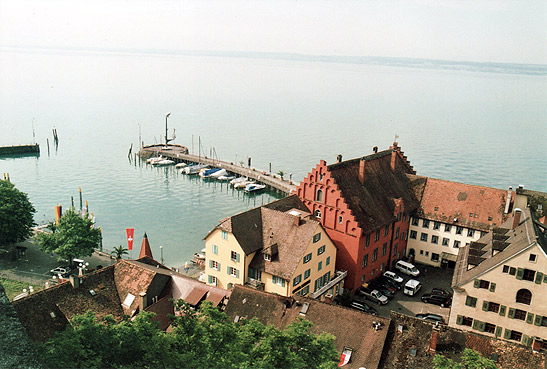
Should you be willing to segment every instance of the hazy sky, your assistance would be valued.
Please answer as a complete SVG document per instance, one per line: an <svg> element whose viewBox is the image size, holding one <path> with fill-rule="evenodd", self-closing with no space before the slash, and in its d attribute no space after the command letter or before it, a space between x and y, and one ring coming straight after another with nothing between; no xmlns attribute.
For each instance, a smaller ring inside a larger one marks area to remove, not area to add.
<svg viewBox="0 0 547 369"><path fill-rule="evenodd" d="M77 1L50 0L46 1L0 0L0 47L31 47L36 46L60 48L82 47L86 48L200 50L280 52L327 55L384 56L459 60L547 64L547 1L543 0L408 0L284 1L176 0L170 1L113 0Z"/></svg>

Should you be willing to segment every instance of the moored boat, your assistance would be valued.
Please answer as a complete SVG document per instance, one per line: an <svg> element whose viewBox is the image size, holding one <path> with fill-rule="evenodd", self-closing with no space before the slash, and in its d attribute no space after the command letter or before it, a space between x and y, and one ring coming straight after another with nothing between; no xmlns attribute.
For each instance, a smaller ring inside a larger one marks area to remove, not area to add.
<svg viewBox="0 0 547 369"><path fill-rule="evenodd" d="M254 184L255 182L251 180L246 180L234 184L234 188L238 189L243 188L250 184Z"/></svg>
<svg viewBox="0 0 547 369"><path fill-rule="evenodd" d="M250 184L247 184L244 189L244 191L248 193L255 192L262 190L266 188L266 185L254 183Z"/></svg>
<svg viewBox="0 0 547 369"><path fill-rule="evenodd" d="M200 172L201 170L202 169L207 167L207 165L203 164L198 164L196 165L190 166L186 166L186 167L182 169L186 174L196 174Z"/></svg>
<svg viewBox="0 0 547 369"><path fill-rule="evenodd" d="M215 173L220 171L224 169L218 168L211 168L213 169L203 170L205 171L200 171L199 175L204 178L206 178L213 177L213 176Z"/></svg>

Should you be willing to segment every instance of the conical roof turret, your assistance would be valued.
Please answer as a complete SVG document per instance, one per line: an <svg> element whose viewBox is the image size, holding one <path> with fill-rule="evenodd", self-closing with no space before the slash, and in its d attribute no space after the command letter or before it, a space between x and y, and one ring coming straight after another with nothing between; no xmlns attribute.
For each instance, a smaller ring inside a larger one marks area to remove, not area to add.
<svg viewBox="0 0 547 369"><path fill-rule="evenodd" d="M147 235L148 234L144 233L139 256L139 259L144 257L148 257L151 259L153 259L152 251L151 250Z"/></svg>

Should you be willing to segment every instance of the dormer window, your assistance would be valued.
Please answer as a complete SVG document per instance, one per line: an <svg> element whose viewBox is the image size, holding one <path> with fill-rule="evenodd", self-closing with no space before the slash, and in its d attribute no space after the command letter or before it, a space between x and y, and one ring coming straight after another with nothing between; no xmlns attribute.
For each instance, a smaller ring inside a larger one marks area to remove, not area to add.
<svg viewBox="0 0 547 369"><path fill-rule="evenodd" d="M262 256L264 256L264 260L269 261L271 261L271 256L270 254L266 254L266 253Z"/></svg>

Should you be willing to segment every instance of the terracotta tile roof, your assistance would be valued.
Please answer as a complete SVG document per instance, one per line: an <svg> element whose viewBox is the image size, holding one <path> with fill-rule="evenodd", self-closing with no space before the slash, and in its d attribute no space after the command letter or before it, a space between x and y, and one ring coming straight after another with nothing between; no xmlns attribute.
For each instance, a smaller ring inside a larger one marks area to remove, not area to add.
<svg viewBox="0 0 547 369"><path fill-rule="evenodd" d="M415 173L406 165L397 165L395 172L391 168L392 148L375 154L330 165L327 167L333 177L361 228L366 233L370 233L378 228L390 223L394 220L394 199L402 198L404 203L405 211L409 212L417 209L419 204L415 194L413 179L406 175ZM364 183L362 184L359 179L360 160L365 160Z"/></svg>
<svg viewBox="0 0 547 369"><path fill-rule="evenodd" d="M0 283L0 331L2 332L0 336L0 368L26 368L41 369L46 367L39 360L33 344L23 326L19 320L16 312L5 293L4 287Z"/></svg>
<svg viewBox="0 0 547 369"><path fill-rule="evenodd" d="M207 288L200 286L199 287L195 287L185 298L184 300L190 304L194 306L198 305L202 300L204 297L208 292Z"/></svg>
<svg viewBox="0 0 547 369"><path fill-rule="evenodd" d="M143 237L139 257L139 259L144 257L148 257L151 259L153 259L153 257L150 246L147 236L146 232Z"/></svg>
<svg viewBox="0 0 547 369"><path fill-rule="evenodd" d="M163 297L162 293L169 280L169 274L170 270L165 271L164 269L135 261L130 261L122 259L115 266L114 278L125 315L133 316L138 310L140 299L139 294L146 291L149 301L156 296ZM134 297L128 306L124 304L129 293Z"/></svg>
<svg viewBox="0 0 547 369"><path fill-rule="evenodd" d="M344 368L356 368L365 367L371 369L380 367L380 359L386 338L390 320L334 305L326 304L316 300L299 297L298 302L293 299L259 291L236 284L225 311L232 321L237 317L249 319L255 317L265 325L272 325L278 328L283 329L298 318L302 318L310 321L314 324L313 331L317 333L327 332L335 335L335 346L340 355L345 346L349 346L354 350L351 362ZM300 315L304 303L310 304L305 316ZM373 328L373 322L382 322L382 328L377 331Z"/></svg>
<svg viewBox="0 0 547 369"><path fill-rule="evenodd" d="M254 268L285 279L291 279L315 233L317 233L320 226L318 221L308 217L299 221L299 226L294 221L298 221L299 217L288 213L284 213L266 208L262 208L261 211L263 229L262 232L261 249L266 249L276 245L277 249L277 256L273 255L271 261L265 261L261 252L257 253L253 259L250 266Z"/></svg>
<svg viewBox="0 0 547 369"><path fill-rule="evenodd" d="M99 319L111 313L117 319L122 319L123 311L120 304L120 300L114 280L114 266L110 266L82 276L79 288L74 288L68 281L53 287L40 291L18 300L13 303L20 320L33 340L44 341L53 336L54 332L63 330L73 316L83 314L89 310L95 312ZM90 290L94 290L94 294L90 294Z"/></svg>
<svg viewBox="0 0 547 369"><path fill-rule="evenodd" d="M426 178L426 184L421 197L420 207L418 211L419 216L431 220L478 229L487 230L493 226L502 224L508 217L504 212L507 198L507 191L488 187L465 184L431 178ZM513 210L510 208L509 213Z"/></svg>
<svg viewBox="0 0 547 369"><path fill-rule="evenodd" d="M183 275L179 273L176 273L172 275L167 289L172 293L175 300L181 299L185 301L188 301L190 295L195 290L206 290L205 300L212 301L214 306L217 306L222 303L225 298L229 298L231 291L217 287L208 285L198 280Z"/></svg>
<svg viewBox="0 0 547 369"><path fill-rule="evenodd" d="M434 327L433 323L392 311L390 315L392 323L390 327L380 366L385 369L434 368L433 361L435 355L428 353ZM490 359L494 353L498 355L498 361L497 365L501 368L517 368L538 369L543 368L544 356L535 354L530 348L517 344L510 343L506 341L470 332L459 330L451 327L443 326L438 331L439 333L435 352L458 362L465 348L470 348L476 350L482 355ZM397 331L398 325L403 327L403 333Z"/></svg>
<svg viewBox="0 0 547 369"><path fill-rule="evenodd" d="M166 295L166 296L144 309L145 311L152 312L156 314L153 320L158 322L159 326L159 329L164 330L168 328L171 323L170 317L175 315L174 307L171 294Z"/></svg>

